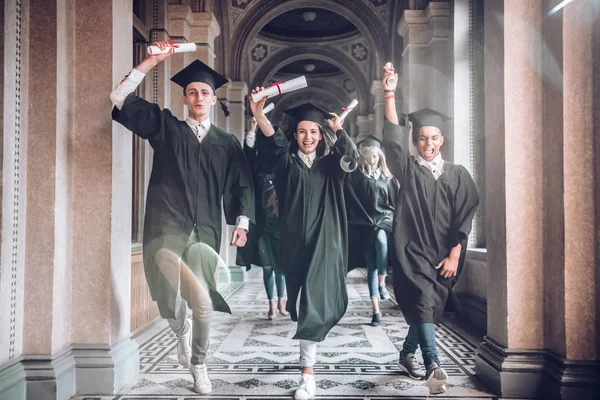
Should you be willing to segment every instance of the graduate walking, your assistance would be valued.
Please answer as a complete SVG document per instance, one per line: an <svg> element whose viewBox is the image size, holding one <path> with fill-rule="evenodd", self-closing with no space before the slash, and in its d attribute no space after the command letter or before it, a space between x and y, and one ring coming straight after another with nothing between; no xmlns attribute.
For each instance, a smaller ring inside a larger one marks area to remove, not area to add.
<svg viewBox="0 0 600 400"><path fill-rule="evenodd" d="M166 318L177 339L178 360L182 365L189 366L194 382L194 391L206 395L213 389L204 362L208 349L213 310L231 313L229 307L217 290L215 276L220 259L218 253L221 242L221 220L223 211L227 224L237 225L229 243L234 246L244 246L250 219L254 219L254 198L251 172L241 146L234 136L219 129L210 122L210 112L217 100L214 91L228 81L198 59L171 78L183 88L181 101L187 106L189 117L184 121L178 120L171 112L132 94L147 72L173 54L172 48L168 54L149 56L136 67L110 95L114 107L112 117L135 134L148 140L154 151L153 166L148 189L143 233L143 257L145 274L152 297L157 303L161 317ZM187 304L192 310L193 316L191 328L186 318ZM166 42L155 42L155 46L165 49L170 48Z"/></svg>
<svg viewBox="0 0 600 400"><path fill-rule="evenodd" d="M346 198L349 227L349 265L350 269L361 266L367 266L367 280L373 311L371 326L379 326L381 322L381 315L379 307L379 300L388 300L390 296L385 285L385 279L387 275L388 257L388 240L392 230L392 223L396 200L399 189L398 181L394 178L387 167L386 158L381 147L382 141L377 137L370 135L358 143L360 156L359 168L353 172L347 182L345 194Z"/></svg>
<svg viewBox="0 0 600 400"><path fill-rule="evenodd" d="M293 320L298 322L294 338L300 340L300 362L302 369L301 381L295 393L295 399L309 399L314 397L316 389L313 367L316 360L317 342L323 341L330 330L340 321L346 310L348 303L346 285L347 263L347 219L343 187L347 174L342 169L340 163L342 157L347 156L357 159L356 146L342 128L339 117L326 111L311 103L307 103L285 111L296 119L293 139L289 139L279 128L275 129L262 112L266 98L256 103L250 97L250 106L265 139L258 142L259 152L269 165L275 175L275 186L279 201L279 212L281 224L281 258L285 257L284 269L288 296L287 308ZM336 140L326 155L323 128L324 120L335 133ZM254 93L262 89L256 88Z"/></svg>
<svg viewBox="0 0 600 400"><path fill-rule="evenodd" d="M267 319L272 320L276 318L277 312L283 316L290 316L286 310L285 297L285 279L279 258L280 236L278 209L278 200L274 185L274 176L271 171L267 170L266 166L261 160L262 155L257 152L256 140L264 140L262 133L258 133L256 119L252 117L249 123L249 127L244 142L244 152L249 162L254 179L255 193L256 221L248 235L248 241L245 247L238 250L238 264L245 265L249 268L254 264L263 268L263 282L269 305ZM274 299L275 296L274 287L276 288L277 304Z"/></svg>
<svg viewBox="0 0 600 400"><path fill-rule="evenodd" d="M434 324L440 321L447 301L457 304L454 293L452 289L463 267L472 220L478 205L478 195L474 182L465 167L443 160L440 150L444 140L441 130L443 122L450 118L432 109L425 109L409 114L408 118L412 124L412 141L418 152L416 159L409 154L409 134L408 121L404 118L401 125L396 111L394 95L395 85L390 86L387 80L394 72L386 72L382 80L385 99L385 114L383 137L391 172L398 180L401 187L395 212L392 238L395 252L392 259L395 295L402 312L410 327L400 355L399 365L401 370L418 379L423 377L414 355L420 345L426 370L425 378L431 394L444 393L447 374L440 366L436 349Z"/></svg>

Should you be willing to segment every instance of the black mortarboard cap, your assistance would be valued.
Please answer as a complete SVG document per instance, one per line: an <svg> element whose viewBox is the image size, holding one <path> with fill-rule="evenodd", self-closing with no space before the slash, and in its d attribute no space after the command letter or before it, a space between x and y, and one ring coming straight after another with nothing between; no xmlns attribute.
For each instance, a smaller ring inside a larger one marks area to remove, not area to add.
<svg viewBox="0 0 600 400"><path fill-rule="evenodd" d="M285 113L295 118L297 124L302 121L312 121L322 125L324 124L324 120L332 118L332 115L327 111L318 106L311 102L307 102L298 106L285 110Z"/></svg>
<svg viewBox="0 0 600 400"><path fill-rule="evenodd" d="M447 121L452 119L452 118L444 114L429 108L425 108L409 114L408 115L409 119L412 123L413 134L413 138L418 136L419 129L423 126L432 126L436 127L441 130L443 123Z"/></svg>
<svg viewBox="0 0 600 400"><path fill-rule="evenodd" d="M208 84L214 91L229 81L213 69L199 60L194 61L171 78L171 80L185 89L191 82L202 82Z"/></svg>
<svg viewBox="0 0 600 400"><path fill-rule="evenodd" d="M363 147L373 147L382 148L383 140L371 134L368 135L356 143L358 148Z"/></svg>

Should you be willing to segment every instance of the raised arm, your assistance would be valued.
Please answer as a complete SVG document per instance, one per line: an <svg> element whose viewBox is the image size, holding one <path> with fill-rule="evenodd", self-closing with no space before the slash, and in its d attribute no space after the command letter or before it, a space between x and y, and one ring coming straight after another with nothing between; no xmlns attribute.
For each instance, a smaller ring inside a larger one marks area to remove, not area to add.
<svg viewBox="0 0 600 400"><path fill-rule="evenodd" d="M129 74L110 95L110 99L115 104L112 112L112 118L137 135L145 139L149 139L153 146L159 141L164 132L166 118L174 118L168 110L161 110L159 106L133 95L133 93L148 72L155 66L170 56L174 50L166 54L149 56L133 69ZM170 47L166 42L156 42L152 44L161 48L161 49Z"/></svg>
<svg viewBox="0 0 600 400"><path fill-rule="evenodd" d="M356 146L352 140L341 126L341 121L338 115L332 112L333 118L325 120L326 123L333 132L335 132L337 139L331 150L332 163L336 164L332 166L332 171L338 171L342 177L344 177L349 174L342 170L340 163L343 157L347 157L358 163L358 152Z"/></svg>
<svg viewBox="0 0 600 400"><path fill-rule="evenodd" d="M408 119L404 116L403 125L399 124L399 120L396 109L394 92L396 88L395 84L392 86L388 85L387 78L394 74L397 82L397 75L390 72L385 72L382 82L384 88L385 106L385 114L383 130L383 140L389 169L401 185L404 184L405 176L410 170L410 154L408 149L409 143L409 132Z"/></svg>
<svg viewBox="0 0 600 400"><path fill-rule="evenodd" d="M264 106L267 100L267 97L265 97L258 102L254 102L251 95L249 97L250 107L253 115L258 125L264 136L268 137L272 136L275 132L275 130L268 119L266 117L263 112ZM258 88L253 89L252 95L265 88L256 87Z"/></svg>

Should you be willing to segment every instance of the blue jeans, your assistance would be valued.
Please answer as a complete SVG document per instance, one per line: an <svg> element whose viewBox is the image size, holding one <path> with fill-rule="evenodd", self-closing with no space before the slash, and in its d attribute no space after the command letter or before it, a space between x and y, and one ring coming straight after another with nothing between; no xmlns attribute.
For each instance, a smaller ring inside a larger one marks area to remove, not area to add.
<svg viewBox="0 0 600 400"><path fill-rule="evenodd" d="M440 363L437 354L435 340L435 327L433 323L423 323L421 324L410 325L408 333L405 339L401 353L400 354L402 358L410 354L415 354L420 344L425 367L427 367L434 362Z"/></svg>
<svg viewBox="0 0 600 400"><path fill-rule="evenodd" d="M365 252L365 261L367 268L367 274L370 297L379 297L378 280L378 275L387 276L388 249L387 234L383 229L378 229L373 246Z"/></svg>
<svg viewBox="0 0 600 400"><path fill-rule="evenodd" d="M282 299L285 295L285 280L283 272L274 272L273 268L269 266L265 266L263 269L263 281L267 296L270 301L274 298L274 282L277 288L277 297Z"/></svg>

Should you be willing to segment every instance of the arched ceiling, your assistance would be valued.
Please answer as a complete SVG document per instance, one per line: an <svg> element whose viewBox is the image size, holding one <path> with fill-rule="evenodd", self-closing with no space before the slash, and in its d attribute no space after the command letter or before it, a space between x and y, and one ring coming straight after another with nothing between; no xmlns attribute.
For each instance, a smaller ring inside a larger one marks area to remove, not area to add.
<svg viewBox="0 0 600 400"><path fill-rule="evenodd" d="M271 20L263 27L260 33L268 38L283 39L294 42L308 39L315 40L325 40L339 36L347 36L359 33L358 28L351 22L339 14L330 10L318 8L298 8L282 13Z"/></svg>
<svg viewBox="0 0 600 400"><path fill-rule="evenodd" d="M293 61L279 69L275 74L303 75L314 76L343 74L343 72L336 66L326 61L307 58L309 59Z"/></svg>

